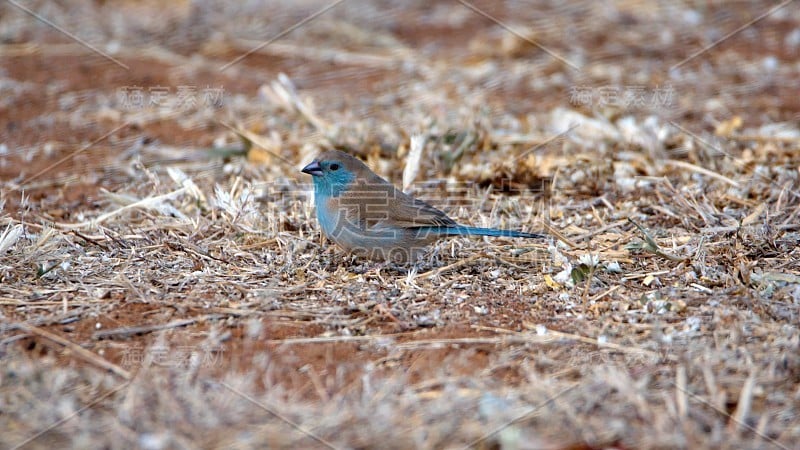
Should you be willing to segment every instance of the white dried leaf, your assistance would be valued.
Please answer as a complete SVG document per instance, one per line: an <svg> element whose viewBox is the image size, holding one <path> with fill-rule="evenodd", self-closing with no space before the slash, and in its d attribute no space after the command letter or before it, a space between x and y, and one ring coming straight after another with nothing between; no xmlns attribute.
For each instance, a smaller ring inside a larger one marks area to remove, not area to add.
<svg viewBox="0 0 800 450"><path fill-rule="evenodd" d="M402 184L403 182L403 191L408 193L411 186L415 180L419 172L422 153L424 147L427 139L425 135L419 134L415 134L411 136L409 153L406 159L406 164L403 173Z"/></svg>
<svg viewBox="0 0 800 450"><path fill-rule="evenodd" d="M580 255L578 259L580 263L588 267L597 267L600 261L599 255L593 254L587 254L589 253Z"/></svg>
<svg viewBox="0 0 800 450"><path fill-rule="evenodd" d="M203 193L190 177L184 172L178 168L174 167L168 167L167 172L174 182L187 190L187 193L197 200L203 203L206 203L206 199Z"/></svg>
<svg viewBox="0 0 800 450"><path fill-rule="evenodd" d="M562 285L573 287L574 283L571 276L573 268L571 264L567 264L562 271L553 276L553 280Z"/></svg>
<svg viewBox="0 0 800 450"><path fill-rule="evenodd" d="M615 142L621 141L621 136L616 127L606 121L601 120L588 117L576 111L563 108L557 108L551 114L550 127L553 132L559 134L568 132L570 137L579 142L589 141L587 143L596 142L599 140L609 140Z"/></svg>
<svg viewBox="0 0 800 450"><path fill-rule="evenodd" d="M4 231L0 237L0 254L4 253L7 250L14 245L22 234L24 230L23 225L19 224L13 226L9 224Z"/></svg>

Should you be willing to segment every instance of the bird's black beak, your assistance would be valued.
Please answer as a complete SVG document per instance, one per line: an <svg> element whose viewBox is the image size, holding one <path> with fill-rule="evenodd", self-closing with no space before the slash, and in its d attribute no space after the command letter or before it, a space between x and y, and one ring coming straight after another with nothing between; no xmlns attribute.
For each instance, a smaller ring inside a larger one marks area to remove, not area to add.
<svg viewBox="0 0 800 450"><path fill-rule="evenodd" d="M301 171L304 173L314 176L323 176L323 171L318 161L314 161L304 167Z"/></svg>

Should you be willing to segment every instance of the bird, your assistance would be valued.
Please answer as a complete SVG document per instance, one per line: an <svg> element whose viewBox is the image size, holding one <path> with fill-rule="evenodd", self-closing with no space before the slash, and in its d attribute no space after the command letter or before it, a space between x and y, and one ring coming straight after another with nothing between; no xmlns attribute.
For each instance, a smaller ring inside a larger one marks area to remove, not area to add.
<svg viewBox="0 0 800 450"><path fill-rule="evenodd" d="M427 245L440 238L451 236L479 236L544 239L543 235L512 230L474 227L459 224L442 211L401 191L388 181L376 174L361 160L340 150L327 150L318 155L312 162L302 168L301 172L312 176L316 215L323 234L339 246L352 253L373 260L404 264L417 261Z"/></svg>

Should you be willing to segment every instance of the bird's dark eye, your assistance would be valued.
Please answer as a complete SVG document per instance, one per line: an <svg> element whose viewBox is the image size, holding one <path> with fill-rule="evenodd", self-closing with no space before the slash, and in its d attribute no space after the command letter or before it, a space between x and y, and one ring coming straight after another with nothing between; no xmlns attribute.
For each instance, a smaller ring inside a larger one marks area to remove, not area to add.
<svg viewBox="0 0 800 450"><path fill-rule="evenodd" d="M331 171L336 171L340 168L339 164L334 163L329 166L329 167Z"/></svg>

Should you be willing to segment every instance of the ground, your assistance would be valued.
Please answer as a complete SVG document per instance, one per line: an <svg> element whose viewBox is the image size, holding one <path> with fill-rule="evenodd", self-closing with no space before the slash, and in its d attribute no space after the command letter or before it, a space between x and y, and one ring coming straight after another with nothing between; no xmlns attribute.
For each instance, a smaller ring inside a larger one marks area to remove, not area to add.
<svg viewBox="0 0 800 450"><path fill-rule="evenodd" d="M0 6L0 359L0 448L149 448L800 448L800 99L800 11L794 2L466 2L271 2L85 2L7 2ZM399 266L353 258L319 235L308 177L298 170L328 147L360 156L378 173L466 224L544 232L546 240L451 238L432 245L417 265Z"/></svg>

